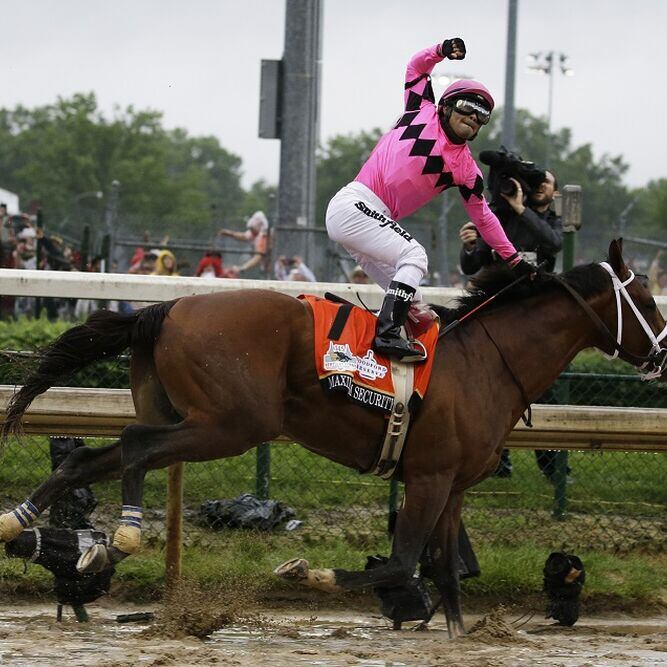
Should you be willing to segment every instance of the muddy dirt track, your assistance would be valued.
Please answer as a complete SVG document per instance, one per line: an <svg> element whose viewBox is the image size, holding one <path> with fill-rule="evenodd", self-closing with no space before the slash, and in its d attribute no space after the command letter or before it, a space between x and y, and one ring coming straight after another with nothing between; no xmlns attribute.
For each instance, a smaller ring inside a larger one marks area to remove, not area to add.
<svg viewBox="0 0 667 667"><path fill-rule="evenodd" d="M583 618L573 629L561 628L536 616L520 628L512 624L518 612L481 617L468 614L467 627L473 631L465 638L449 641L442 621L435 621L427 632L392 631L387 621L369 612L318 611L315 617L304 611L264 610L248 624L235 622L203 641L186 637L176 639L157 636L144 624L120 625L115 620L116 614L140 609L110 604L90 605L91 623L78 625L70 614L60 623L55 622L55 606L42 604L4 605L0 607L0 665L77 665L116 666L198 665L285 666L318 665L326 667L342 665L387 666L445 665L487 667L530 665L595 667L599 666L667 665L667 617L644 618Z"/></svg>

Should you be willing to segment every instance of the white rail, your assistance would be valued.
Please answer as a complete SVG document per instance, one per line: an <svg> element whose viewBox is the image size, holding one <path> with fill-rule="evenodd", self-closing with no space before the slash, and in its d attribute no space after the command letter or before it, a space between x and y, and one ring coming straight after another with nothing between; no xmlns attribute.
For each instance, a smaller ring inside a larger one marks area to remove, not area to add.
<svg viewBox="0 0 667 667"><path fill-rule="evenodd" d="M4 269L0 269L0 295L55 297L137 301L165 301L184 296L242 289L255 288L271 290L294 296L304 293L309 293L323 296L325 292L333 292L356 303L358 294L371 308L379 305L382 295L380 288L374 285L364 285L340 283L275 281L271 280L250 280L155 276ZM454 299L461 294L460 290L449 288L423 288L427 302L443 305L452 305Z"/></svg>
<svg viewBox="0 0 667 667"><path fill-rule="evenodd" d="M304 293L309 293L323 296L325 292L332 292L356 303L360 297L366 305L373 308L378 307L381 301L382 293L378 286L343 283L273 281L269 280L247 280L152 276L6 269L0 269L0 295L56 297L154 302L163 301L185 296L241 289L256 288L272 290L294 296ZM459 289L439 287L435 288L422 288L426 302L452 307L456 298L463 293ZM667 297L662 296L655 298L663 315L667 318Z"/></svg>
<svg viewBox="0 0 667 667"><path fill-rule="evenodd" d="M636 451L667 452L667 410L648 408L629 408L557 405L533 405L533 428L527 428L519 421L505 443L511 447L527 448L580 449ZM38 434L80 436L118 436L125 426L135 421L135 412L130 389L100 389L55 387L38 396L25 414L23 425L26 434ZM5 408L15 390L13 386L0 385L0 424L3 420Z"/></svg>

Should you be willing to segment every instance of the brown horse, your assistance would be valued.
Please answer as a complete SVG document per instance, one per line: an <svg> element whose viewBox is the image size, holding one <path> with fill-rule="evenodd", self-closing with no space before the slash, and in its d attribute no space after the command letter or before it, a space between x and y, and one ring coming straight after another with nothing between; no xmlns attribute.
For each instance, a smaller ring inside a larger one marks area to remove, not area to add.
<svg viewBox="0 0 667 667"><path fill-rule="evenodd" d="M97 312L83 325L72 328L45 350L38 370L12 400L3 434L19 429L21 417L32 400L63 376L93 361L117 355L128 346L132 349L131 383L138 424L125 427L118 443L102 448L78 448L20 507L0 517L0 540L10 541L66 490L105 479L122 477L123 518L112 545L82 556L82 567L90 571L121 560L139 547L143 487L145 472L181 461L203 461L239 455L260 443L286 435L315 453L362 472L374 464L385 426L385 418L336 396L324 396L313 363L313 325L310 309L299 300L270 291L248 290L185 298L149 307L131 315ZM622 258L620 241L610 243L608 268L595 264L575 268L559 278L547 277L506 291L489 306L439 340L429 391L412 425L397 477L405 483L405 499L397 518L391 556L387 564L368 571L309 570L304 560L283 568L284 573L330 591L373 585L396 586L410 579L423 553L428 557L432 579L442 594L450 636L464 632L459 604L458 531L464 491L493 473L504 441L530 401L542 395L580 349L595 346L609 353L621 348L620 356L635 365L648 364L656 377L665 380L665 351L659 343L667 328L645 283L632 277ZM503 271L490 271L456 311L440 312L449 320L459 318L512 280ZM625 299L618 300L624 320L617 345L617 293L623 280L637 313Z"/></svg>

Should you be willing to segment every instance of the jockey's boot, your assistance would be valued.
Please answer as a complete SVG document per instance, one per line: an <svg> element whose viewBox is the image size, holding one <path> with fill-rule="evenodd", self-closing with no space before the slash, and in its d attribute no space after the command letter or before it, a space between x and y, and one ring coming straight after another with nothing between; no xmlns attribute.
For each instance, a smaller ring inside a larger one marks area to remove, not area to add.
<svg viewBox="0 0 667 667"><path fill-rule="evenodd" d="M424 361L426 357L424 349L420 346L402 337L400 331L407 318L410 306L415 294L415 289L403 283L392 281L386 293L380 310L378 314L374 344L374 349L383 355L398 358L405 362L413 362Z"/></svg>

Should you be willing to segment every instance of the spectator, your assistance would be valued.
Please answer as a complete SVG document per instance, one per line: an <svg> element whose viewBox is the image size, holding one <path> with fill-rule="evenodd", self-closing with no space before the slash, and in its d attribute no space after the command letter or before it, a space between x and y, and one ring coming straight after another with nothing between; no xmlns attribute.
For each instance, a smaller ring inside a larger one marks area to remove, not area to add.
<svg viewBox="0 0 667 667"><path fill-rule="evenodd" d="M232 269L225 269L223 265L221 252L212 248L206 252L204 256L200 261L195 272L195 277L214 278L232 278L236 277Z"/></svg>
<svg viewBox="0 0 667 667"><path fill-rule="evenodd" d="M498 218L508 238L526 260L533 263L546 262L545 270L553 272L556 254L562 249L562 221L551 208L558 187L555 175L546 170L546 180L533 192L525 198L521 186L515 178L510 179L516 184L516 193L513 197L501 194L510 206L500 206L493 202L491 206ZM480 237L475 226L471 221L461 227L458 234L463 245L460 254L460 262L463 273L471 276L483 267L499 260L497 256Z"/></svg>
<svg viewBox="0 0 667 667"><path fill-rule="evenodd" d="M0 268L15 268L15 260L16 240L13 228L7 212L7 205L4 203L0 203ZM14 316L15 308L15 297L2 295L0 298L0 318L5 319Z"/></svg>
<svg viewBox="0 0 667 667"><path fill-rule="evenodd" d="M649 286L650 284L651 292L656 296L667 296L667 264L664 260L666 254L664 249L660 249L651 263L648 270Z"/></svg>
<svg viewBox="0 0 667 667"><path fill-rule="evenodd" d="M168 250L160 250L157 255L154 268L151 275L168 276L179 276L177 269L176 259L173 253Z"/></svg>
<svg viewBox="0 0 667 667"><path fill-rule="evenodd" d="M262 211L256 211L248 220L246 224L247 230L243 232L226 229L221 229L218 233L219 236L230 237L240 241L253 244L253 256L243 264L234 268L237 274L241 274L246 272L255 267L261 266L266 273L267 269L267 263L269 259L270 249L270 233L268 220Z"/></svg>
<svg viewBox="0 0 667 667"><path fill-rule="evenodd" d="M47 236L42 228L31 228L30 230L26 229L24 233L29 231L33 232L40 243L42 252L40 254L40 267L44 269L60 271L64 270L68 271L72 269L71 256L71 249L63 243L63 239L55 235Z"/></svg>
<svg viewBox="0 0 667 667"><path fill-rule="evenodd" d="M130 265L128 269L128 274L140 274L141 272L142 262L146 253L145 248L141 247L137 247L130 261Z"/></svg>
<svg viewBox="0 0 667 667"><path fill-rule="evenodd" d="M274 268L275 276L277 280L299 280L311 282L316 282L316 277L310 269L299 256L288 258L284 256L280 256L276 261Z"/></svg>
<svg viewBox="0 0 667 667"><path fill-rule="evenodd" d="M557 253L562 249L562 220L552 209L553 200L558 188L556 176L553 172L545 171L545 179L538 188L525 197L519 180L512 178L517 190L513 196L501 194L509 206L493 201L491 206L497 216L510 242L516 247L523 259L533 264L546 262L546 271L553 271ZM463 274L472 275L485 266L499 261L494 252L479 236L473 222L468 222L461 227L459 234L462 245L460 253L460 262ZM557 452L550 450L535 450L538 467L549 480L553 481ZM508 450L504 449L495 475L499 477L512 477L512 465Z"/></svg>
<svg viewBox="0 0 667 667"><path fill-rule="evenodd" d="M136 273L140 275L151 275L155 270L157 258L161 250L153 249L144 252L141 258L139 266L136 270Z"/></svg>
<svg viewBox="0 0 667 667"><path fill-rule="evenodd" d="M148 230L144 230L142 237L142 245L136 247L132 257L129 263L128 274L142 274L142 262L144 255L145 255L150 244L150 235Z"/></svg>

